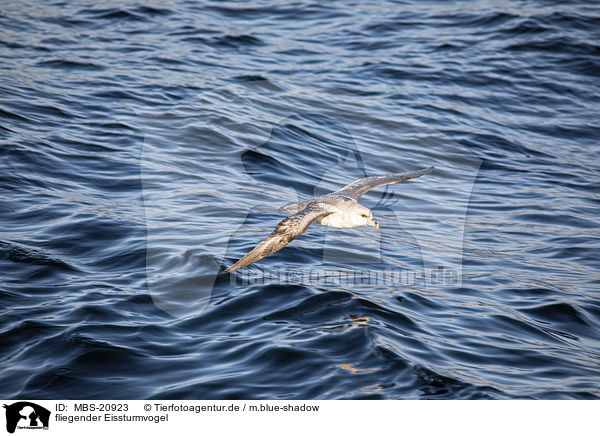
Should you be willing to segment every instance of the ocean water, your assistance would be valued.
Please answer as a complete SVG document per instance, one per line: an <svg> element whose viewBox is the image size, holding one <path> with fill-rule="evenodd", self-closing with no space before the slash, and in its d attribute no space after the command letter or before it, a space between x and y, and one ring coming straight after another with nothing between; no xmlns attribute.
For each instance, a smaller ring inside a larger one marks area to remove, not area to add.
<svg viewBox="0 0 600 436"><path fill-rule="evenodd" d="M7 0L0 8L0 362L0 398L202 399L597 399L600 395L600 6L587 2L524 1L390 2L188 2L47 2ZM437 170L419 179L375 189L360 200L372 210L382 228L333 229L316 224L284 249L233 275L219 274L263 239L285 215L276 210L284 204L332 191L359 178L432 166Z"/></svg>

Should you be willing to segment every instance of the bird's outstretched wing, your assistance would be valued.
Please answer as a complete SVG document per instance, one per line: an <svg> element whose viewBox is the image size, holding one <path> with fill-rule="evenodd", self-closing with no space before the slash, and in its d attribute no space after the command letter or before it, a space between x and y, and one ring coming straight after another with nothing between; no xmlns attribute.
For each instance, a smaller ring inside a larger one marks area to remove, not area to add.
<svg viewBox="0 0 600 436"><path fill-rule="evenodd" d="M381 176L374 176L362 178L355 181L332 193L331 195L336 195L348 197L357 200L368 191L382 185L392 184L419 177L434 171L434 166L410 172L393 174Z"/></svg>
<svg viewBox="0 0 600 436"><path fill-rule="evenodd" d="M334 212L327 205L319 204L311 204L297 213L289 216L280 222L275 229L269 236L233 265L224 271L223 273L231 272L249 265L260 260L269 255L279 250L306 231L312 222L317 219L328 215Z"/></svg>

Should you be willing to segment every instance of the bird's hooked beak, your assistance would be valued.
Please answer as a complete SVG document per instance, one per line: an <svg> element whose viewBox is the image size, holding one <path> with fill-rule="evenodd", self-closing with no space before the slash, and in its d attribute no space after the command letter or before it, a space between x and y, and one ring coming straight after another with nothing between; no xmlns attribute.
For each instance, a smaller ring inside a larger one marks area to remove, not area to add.
<svg viewBox="0 0 600 436"><path fill-rule="evenodd" d="M372 216L371 221L369 225L371 225L376 228L379 229L380 229L380 226L374 218Z"/></svg>

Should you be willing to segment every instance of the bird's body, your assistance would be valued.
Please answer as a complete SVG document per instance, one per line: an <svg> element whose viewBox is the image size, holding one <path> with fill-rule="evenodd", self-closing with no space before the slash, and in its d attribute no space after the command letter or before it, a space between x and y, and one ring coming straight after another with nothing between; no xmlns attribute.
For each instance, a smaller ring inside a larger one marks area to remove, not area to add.
<svg viewBox="0 0 600 436"><path fill-rule="evenodd" d="M366 224L363 215L370 216L370 210L360 205L356 200L349 198L328 194L318 198L300 203L291 203L278 210L285 212L296 213L308 207L314 207L332 212L324 216L320 216L315 219L319 224L339 228L351 228L364 225ZM355 213L347 213L349 212L357 212Z"/></svg>
<svg viewBox="0 0 600 436"><path fill-rule="evenodd" d="M274 231L263 241L233 265L224 271L224 273L231 272L249 265L279 250L306 231L312 222L316 221L320 224L340 228L351 228L364 225L369 225L379 229L379 225L373 217L371 210L359 204L357 200L365 193L378 186L395 183L415 178L433 171L434 167L430 167L418 171L362 178L336 191L317 198L297 203L289 203L278 210L292 214L279 223Z"/></svg>

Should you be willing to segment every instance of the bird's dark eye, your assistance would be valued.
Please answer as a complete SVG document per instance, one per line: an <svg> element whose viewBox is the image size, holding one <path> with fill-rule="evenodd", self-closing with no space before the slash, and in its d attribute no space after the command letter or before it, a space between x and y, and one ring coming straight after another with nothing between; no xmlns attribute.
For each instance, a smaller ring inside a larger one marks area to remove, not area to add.
<svg viewBox="0 0 600 436"><path fill-rule="evenodd" d="M365 218L367 218L367 215L365 214L360 215Z"/></svg>

